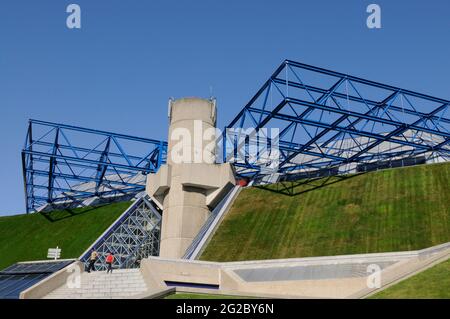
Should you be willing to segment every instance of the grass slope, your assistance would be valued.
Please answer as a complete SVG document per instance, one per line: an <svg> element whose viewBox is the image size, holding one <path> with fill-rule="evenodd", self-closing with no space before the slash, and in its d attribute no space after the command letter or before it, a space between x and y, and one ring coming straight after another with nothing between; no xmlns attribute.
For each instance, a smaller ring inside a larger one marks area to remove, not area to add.
<svg viewBox="0 0 450 319"><path fill-rule="evenodd" d="M129 202L123 202L97 207L89 207L77 209L60 211L56 211L44 214L36 213L28 215L21 215L0 217L0 270L18 261L41 260L46 258L48 248L58 246L63 249L61 258L74 258L79 257L82 252L110 226L112 222L120 216L130 204Z"/></svg>
<svg viewBox="0 0 450 319"><path fill-rule="evenodd" d="M450 163L385 170L344 177L335 177L317 180L312 183L299 182L284 190L281 184L272 186L271 191L254 187L242 191L231 210L219 228L201 257L202 260L221 261L229 261L300 257L411 250L420 249L450 241ZM276 189L296 195L290 196L273 191Z"/></svg>
<svg viewBox="0 0 450 319"><path fill-rule="evenodd" d="M374 299L388 299L392 298L397 299L401 298L406 299L450 299L450 259L437 265L436 265L431 268L426 270L395 285L386 289L371 297Z"/></svg>

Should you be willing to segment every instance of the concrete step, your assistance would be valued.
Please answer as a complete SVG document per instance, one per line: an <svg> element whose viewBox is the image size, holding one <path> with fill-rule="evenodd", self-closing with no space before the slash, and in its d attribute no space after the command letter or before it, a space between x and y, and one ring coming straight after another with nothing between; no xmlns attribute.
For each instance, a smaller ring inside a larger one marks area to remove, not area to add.
<svg viewBox="0 0 450 319"><path fill-rule="evenodd" d="M81 286L78 288L70 288L64 285L56 289L43 298L48 299L100 299L123 298L128 298L143 293L148 290L148 288L139 270L140 269L122 269L118 270L114 270L113 274L108 274L104 271L85 273L81 273Z"/></svg>

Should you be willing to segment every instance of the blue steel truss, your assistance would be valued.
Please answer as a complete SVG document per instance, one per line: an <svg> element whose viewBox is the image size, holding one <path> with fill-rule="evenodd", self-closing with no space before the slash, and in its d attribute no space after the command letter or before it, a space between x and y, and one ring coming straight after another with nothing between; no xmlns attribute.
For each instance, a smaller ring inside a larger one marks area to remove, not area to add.
<svg viewBox="0 0 450 319"><path fill-rule="evenodd" d="M450 101L349 75L328 70L289 60L285 60L225 129L220 143L223 153L223 162L232 162L240 175L254 176L277 173L304 172L305 176L314 176L322 172L349 171L353 165L362 165L366 169L379 162L386 168L386 162L407 160L419 163L424 157L450 160L450 122L449 113ZM43 205L82 201L93 196L103 197L137 193L145 189L145 174L156 172L161 165L166 162L167 142L41 121L30 120L22 160L27 212L34 211ZM273 128L280 130L276 137L265 131Z"/></svg>
<svg viewBox="0 0 450 319"><path fill-rule="evenodd" d="M22 151L22 160L27 212L31 212L46 204L59 204L81 202L87 198L120 196L126 194L135 194L145 189L145 174L156 172L161 165L166 162L167 142L78 127L35 120L29 122L25 145Z"/></svg>
<svg viewBox="0 0 450 319"><path fill-rule="evenodd" d="M248 153L251 148L261 142L261 129L279 128L279 133L276 137L262 134L269 154L273 145L277 144L279 160L273 172L283 173L295 171L318 171L333 167L349 166L353 163L370 163L422 156L437 157L448 161L450 150L450 124L449 111L450 101L345 74L336 72L289 60L285 60L226 128L236 130L233 134L228 133L223 135L223 162L233 162L242 175L258 175L264 171L265 165L257 155ZM238 131L251 128L251 133L247 130L247 137L241 141Z"/></svg>

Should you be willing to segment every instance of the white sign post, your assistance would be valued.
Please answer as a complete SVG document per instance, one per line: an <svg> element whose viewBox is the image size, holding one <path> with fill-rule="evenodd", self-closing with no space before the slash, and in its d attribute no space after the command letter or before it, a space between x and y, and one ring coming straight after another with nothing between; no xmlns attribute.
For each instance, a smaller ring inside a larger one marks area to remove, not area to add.
<svg viewBox="0 0 450 319"><path fill-rule="evenodd" d="M55 260L59 259L61 255L61 250L58 246L55 248L49 248L48 251L47 258L51 258Z"/></svg>

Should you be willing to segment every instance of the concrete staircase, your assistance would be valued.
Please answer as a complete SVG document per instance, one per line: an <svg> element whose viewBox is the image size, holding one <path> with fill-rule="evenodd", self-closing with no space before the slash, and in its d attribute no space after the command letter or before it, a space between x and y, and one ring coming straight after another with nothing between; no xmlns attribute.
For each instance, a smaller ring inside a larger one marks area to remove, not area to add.
<svg viewBox="0 0 450 319"><path fill-rule="evenodd" d="M121 269L117 270L114 270L112 274L108 274L104 271L90 272L92 273L83 272L81 275L81 283L80 288L70 288L65 284L45 296L44 299L112 299L135 298L148 290L148 288L139 269Z"/></svg>

